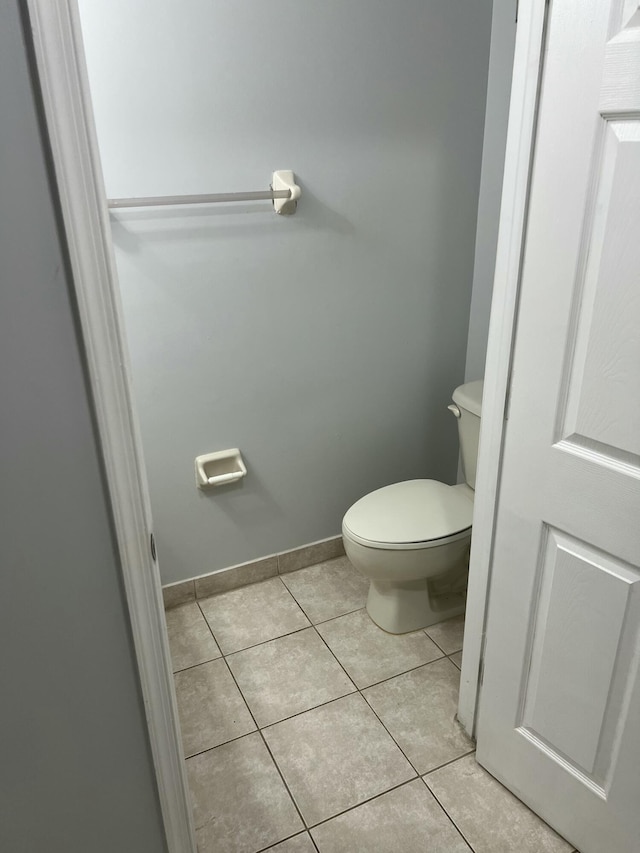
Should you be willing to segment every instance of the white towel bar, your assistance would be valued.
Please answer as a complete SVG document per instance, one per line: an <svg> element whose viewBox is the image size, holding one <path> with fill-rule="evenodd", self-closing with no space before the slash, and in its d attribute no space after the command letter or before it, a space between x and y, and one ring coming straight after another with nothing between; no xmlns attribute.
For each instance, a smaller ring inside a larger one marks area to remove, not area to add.
<svg viewBox="0 0 640 853"><path fill-rule="evenodd" d="M160 206L190 205L270 200L274 202L275 212L286 215L295 213L297 202L301 195L301 188L296 184L294 173L289 170L280 170L273 173L271 189L263 191L227 193L119 198L108 199L108 208L113 209L136 208Z"/></svg>

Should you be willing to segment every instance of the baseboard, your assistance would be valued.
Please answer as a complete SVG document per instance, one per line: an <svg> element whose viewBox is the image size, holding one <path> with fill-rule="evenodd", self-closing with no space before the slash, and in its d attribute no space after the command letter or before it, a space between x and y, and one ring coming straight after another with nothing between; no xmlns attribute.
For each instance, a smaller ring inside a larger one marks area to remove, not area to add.
<svg viewBox="0 0 640 853"><path fill-rule="evenodd" d="M345 552L342 537L337 536L222 570L164 586L162 590L165 610L219 593L242 587L263 580L343 556Z"/></svg>

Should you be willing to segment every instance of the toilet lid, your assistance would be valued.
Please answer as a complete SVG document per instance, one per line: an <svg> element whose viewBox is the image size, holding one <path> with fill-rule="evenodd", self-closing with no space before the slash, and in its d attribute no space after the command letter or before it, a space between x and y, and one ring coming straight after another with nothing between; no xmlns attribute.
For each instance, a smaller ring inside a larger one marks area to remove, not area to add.
<svg viewBox="0 0 640 853"><path fill-rule="evenodd" d="M347 512L343 520L343 525L355 540L363 543L383 543L398 547L404 544L419 543L451 537L470 528L472 524L473 502L460 490L434 480L411 480L390 485L377 490L358 500Z"/></svg>

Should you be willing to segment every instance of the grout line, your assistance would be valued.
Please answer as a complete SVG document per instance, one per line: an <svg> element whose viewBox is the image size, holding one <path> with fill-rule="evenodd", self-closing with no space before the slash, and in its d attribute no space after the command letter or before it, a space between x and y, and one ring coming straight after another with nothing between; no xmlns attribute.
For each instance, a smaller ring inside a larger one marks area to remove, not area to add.
<svg viewBox="0 0 640 853"><path fill-rule="evenodd" d="M475 751L475 747L469 751L447 761L437 766L432 768L421 775L421 779L425 777L464 758L474 754L476 750Z"/></svg>
<svg viewBox="0 0 640 853"><path fill-rule="evenodd" d="M196 603L205 622L213 638L221 653L224 658L224 655L211 626L204 613L200 604L200 600L196 598Z"/></svg>
<svg viewBox="0 0 640 853"><path fill-rule="evenodd" d="M318 620L314 625L326 624L330 622L335 621L342 618L355 613L366 610L366 604L365 606L357 608L346 613L333 616L327 619Z"/></svg>
<svg viewBox="0 0 640 853"><path fill-rule="evenodd" d="M340 614L326 619L319 620L312 624L317 625L326 624L329 622L334 621L361 611L366 611L366 606L364 606Z"/></svg>
<svg viewBox="0 0 640 853"><path fill-rule="evenodd" d="M307 613L305 611L292 593L282 579L282 578L279 574L278 577L282 585L287 592L308 621L309 621L310 625L313 624Z"/></svg>
<svg viewBox="0 0 640 853"><path fill-rule="evenodd" d="M247 701L244 697L244 693L240 690L240 686L236 680L236 678L231 668L227 662L227 659L223 656L222 660L223 660L228 672L231 677L242 700L253 721L253 725L255 726L258 731L260 731L260 727Z"/></svg>
<svg viewBox="0 0 640 853"><path fill-rule="evenodd" d="M347 693L322 702L307 709L295 713L276 721L263 725L260 730L262 730L274 727L282 723L295 719L295 718L343 699L356 695L359 691L354 686L354 690Z"/></svg>
<svg viewBox="0 0 640 853"><path fill-rule="evenodd" d="M303 827L307 828L307 824L295 799L292 794L281 770L275 758L253 713L250 708L234 675L225 658L225 663L238 690L246 706L257 729L257 731L268 753L271 758L276 769L291 800L302 822Z"/></svg>
<svg viewBox="0 0 640 853"><path fill-rule="evenodd" d="M425 628L420 630L424 631L423 632L427 637L432 642L446 655L447 654L437 642L427 633L427 629Z"/></svg>
<svg viewBox="0 0 640 853"><path fill-rule="evenodd" d="M272 638L255 643L245 647L228 652L224 652L219 641L216 637L213 629L200 605L198 600L197 602L201 613L220 651L222 656L225 657L259 646L276 639L294 634L311 627L311 623L301 627ZM300 609L305 617L308 618L301 607Z"/></svg>
<svg viewBox="0 0 640 853"><path fill-rule="evenodd" d="M314 624L313 629L325 647L329 652L334 659L338 664L354 688L354 691L360 693L360 689L350 675L342 663L335 654L329 645L326 640L318 630Z"/></svg>
<svg viewBox="0 0 640 853"><path fill-rule="evenodd" d="M292 592L287 585L282 579L282 577L280 577L281 582L293 600L300 609L311 625L313 626L314 624L307 613L302 606L295 597ZM295 574L293 573L287 573L290 574Z"/></svg>
<svg viewBox="0 0 640 853"><path fill-rule="evenodd" d="M403 755L409 764L420 779L420 772L404 751L387 727L384 722L367 700L361 691L360 694L366 703L368 707L383 727L389 736Z"/></svg>
<svg viewBox="0 0 640 853"><path fill-rule="evenodd" d="M293 599L309 621L314 627L319 624L323 624L327 622L332 621L365 609L366 605L350 610L346 612L329 617L328 619L312 620L309 614L308 614L284 581L280 575L283 584ZM286 576L294 575L298 572L306 569L315 567L317 565L322 565L322 563L315 564L290 572L285 573Z"/></svg>
<svg viewBox="0 0 640 853"><path fill-rule="evenodd" d="M407 785L420 781L420 777L418 776L399 783L381 792L375 794L339 812L314 824L309 827L309 832L311 835L311 830L319 827L327 823L364 805L382 797Z"/></svg>
<svg viewBox="0 0 640 853"><path fill-rule="evenodd" d="M187 761L191 760L191 759L212 751L220 747L240 740L253 734L257 734L260 730L256 729L242 734L211 746L192 754L185 756L184 760Z"/></svg>
<svg viewBox="0 0 640 853"><path fill-rule="evenodd" d="M430 787L426 783L423 778L423 782L429 792L433 797L455 829L459 834L472 852L475 853L475 849L471 844L469 840L464 833L456 823L443 804Z"/></svg>
<svg viewBox="0 0 640 853"><path fill-rule="evenodd" d="M400 676L405 675L416 670L434 663L444 660L447 656L443 654L439 657L432 660L421 663L402 671L386 677L379 681L368 684L362 687L358 686L353 678L337 656L327 641L317 629L315 624L314 628L332 655L344 671L347 676L352 682L356 688L357 692L361 693L369 688L377 686Z"/></svg>
<svg viewBox="0 0 640 853"><path fill-rule="evenodd" d="M453 660L453 656L457 654L459 654L459 652L455 652L453 653L447 656L447 657L459 671L461 671L461 667Z"/></svg>
<svg viewBox="0 0 640 853"><path fill-rule="evenodd" d="M418 664L407 669L384 678L379 681L373 682L357 689L361 691L369 690L368 689L385 683L399 677L410 673L416 670L444 660L447 656L443 655L435 659Z"/></svg>
<svg viewBox="0 0 640 853"><path fill-rule="evenodd" d="M215 744L215 745L188 756L189 759L202 754L225 744L229 743L260 731L258 724L238 684L232 671L227 662L224 656L217 660L222 660L227 671L234 683L255 727L254 731L245 732L241 735L227 740L222 743Z"/></svg>
<svg viewBox="0 0 640 853"><path fill-rule="evenodd" d="M292 793L281 769L267 742L262 730L259 730L259 734L269 754L286 790L301 820L304 828L308 830L308 825L295 798Z"/></svg>
<svg viewBox="0 0 640 853"><path fill-rule="evenodd" d="M278 841L274 844L267 847L260 848L256 853L267 853L271 850L276 846L278 846L303 834L308 836L315 850L318 851L318 849L310 835L309 831L306 828Z"/></svg>
<svg viewBox="0 0 640 853"><path fill-rule="evenodd" d="M191 664L172 671L172 673L175 677L178 673L184 672L191 669L194 669L199 666L219 660L223 657L222 653L216 657L200 661L194 664Z"/></svg>
<svg viewBox="0 0 640 853"><path fill-rule="evenodd" d="M250 715L253 722L256 727L256 731L260 731L260 727L239 686L234 674L225 658L224 660L226 668L230 675Z"/></svg>
<svg viewBox="0 0 640 853"><path fill-rule="evenodd" d="M444 655L449 656L457 653L462 651L462 647L459 649L455 649L454 651L448 652L432 637L428 633L428 629L433 626L430 625L425 628L421 629L426 635L437 647L441 649ZM441 623L433 623L436 624L443 624ZM454 616L453 618L458 618ZM447 620L443 620L446 622Z"/></svg>
<svg viewBox="0 0 640 853"><path fill-rule="evenodd" d="M357 693L365 702L367 706L378 720L407 761L418 777L421 775L415 766L410 760L403 749L400 746L387 727L366 699L361 689L357 687ZM337 657L321 635L314 626L314 628L325 644L325 645L338 663L349 677L348 673L346 671Z"/></svg>
<svg viewBox="0 0 640 853"><path fill-rule="evenodd" d="M235 650L228 652L222 652L224 657L229 657L254 649L271 642L289 637L295 634L300 633L313 627L312 625L306 625L275 637Z"/></svg>

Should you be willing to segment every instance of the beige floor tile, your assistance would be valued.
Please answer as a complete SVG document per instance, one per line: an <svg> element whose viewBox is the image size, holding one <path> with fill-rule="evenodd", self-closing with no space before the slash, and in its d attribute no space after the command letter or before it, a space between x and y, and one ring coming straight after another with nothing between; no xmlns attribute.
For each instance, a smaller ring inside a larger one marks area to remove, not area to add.
<svg viewBox="0 0 640 853"><path fill-rule="evenodd" d="M223 653L228 654L275 638L309 626L309 621L288 592L280 578L276 577L256 584L217 595L200 601L201 608Z"/></svg>
<svg viewBox="0 0 640 853"><path fill-rule="evenodd" d="M460 672L447 658L429 664L364 690L363 695L421 775L446 762L461 756L473 749L473 744L455 718L457 707Z"/></svg>
<svg viewBox="0 0 640 853"><path fill-rule="evenodd" d="M291 573L282 575L282 580L313 623L324 621L364 607L368 591L369 581L355 570L346 557L340 557L335 559Z"/></svg>
<svg viewBox="0 0 640 853"><path fill-rule="evenodd" d="M197 840L199 853L255 853L303 829L303 825L260 735L256 733L223 745L186 761L193 806Z"/></svg>
<svg viewBox="0 0 640 853"><path fill-rule="evenodd" d="M318 630L340 662L360 689L444 656L442 651L421 631L400 635L392 635L382 630L371 620L365 608L358 611L318 625Z"/></svg>
<svg viewBox="0 0 640 853"><path fill-rule="evenodd" d="M221 653L202 614L196 602L176 607L167 611L165 615L174 672L221 657Z"/></svg>
<svg viewBox="0 0 640 853"><path fill-rule="evenodd" d="M569 853L573 848L476 763L474 756L467 756L427 775L424 780L452 819L477 853Z"/></svg>
<svg viewBox="0 0 640 853"><path fill-rule="evenodd" d="M295 836L271 848L264 853L316 853L316 848L311 840L309 834L305 832Z"/></svg>
<svg viewBox="0 0 640 853"><path fill-rule="evenodd" d="M429 637L448 655L461 650L463 645L464 623L464 615L459 615L443 622L437 623L425 629Z"/></svg>
<svg viewBox="0 0 640 853"><path fill-rule="evenodd" d="M462 652L457 652L450 656L450 660L460 669L461 669L462 657Z"/></svg>
<svg viewBox="0 0 640 853"><path fill-rule="evenodd" d="M313 829L312 836L321 853L344 853L348 851L366 851L372 853L469 853L470 849L422 781L415 780L368 802Z"/></svg>
<svg viewBox="0 0 640 853"><path fill-rule="evenodd" d="M360 695L355 694L335 701L265 729L263 735L309 827L413 777L414 771Z"/></svg>
<svg viewBox="0 0 640 853"><path fill-rule="evenodd" d="M190 756L255 730L255 725L243 699L224 661L220 659L175 674L175 684L185 756Z"/></svg>
<svg viewBox="0 0 640 853"><path fill-rule="evenodd" d="M316 632L314 628L309 628L228 656L227 662L259 726L266 726L355 691L355 687Z"/></svg>

